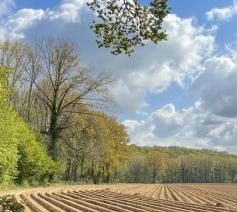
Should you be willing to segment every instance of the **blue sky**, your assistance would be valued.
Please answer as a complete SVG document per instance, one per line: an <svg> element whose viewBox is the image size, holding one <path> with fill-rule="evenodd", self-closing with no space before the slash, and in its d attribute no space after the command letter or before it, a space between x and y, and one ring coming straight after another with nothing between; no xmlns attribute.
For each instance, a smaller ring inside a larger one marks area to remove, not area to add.
<svg viewBox="0 0 237 212"><path fill-rule="evenodd" d="M210 0L201 1L179 0L168 0L171 8L171 13L164 22L164 27L167 31L169 38L167 42L163 42L158 45L150 43L143 48L137 47L134 55L130 58L123 56L112 56L108 50L96 48L94 33L90 31L89 26L92 15L85 4L86 0L52 0L48 1L24 0L3 0L0 4L0 40L9 39L22 39L30 43L37 37L48 35L70 39L78 43L82 65L89 67L95 72L109 72L115 80L114 84L109 87L110 96L114 101L114 106L110 109L127 128L131 138L131 142L140 145L160 145L164 146L175 145L199 148L205 148L237 152L237 129L236 124L237 112L236 108L237 100L237 53L236 42L237 30L235 24L237 20L237 0L220 0L216 1ZM144 5L149 1L143 1Z"/></svg>
<svg viewBox="0 0 237 212"><path fill-rule="evenodd" d="M20 1L16 1L16 9L28 8L39 9L43 9L52 8L58 5L62 1L58 0L49 0L51 1L43 0L44 1L36 0L18 0Z"/></svg>

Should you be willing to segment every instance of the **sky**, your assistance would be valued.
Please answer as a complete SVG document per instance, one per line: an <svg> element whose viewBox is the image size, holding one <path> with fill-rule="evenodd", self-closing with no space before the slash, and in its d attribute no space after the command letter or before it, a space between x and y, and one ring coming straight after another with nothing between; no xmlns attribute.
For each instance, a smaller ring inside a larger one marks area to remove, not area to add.
<svg viewBox="0 0 237 212"><path fill-rule="evenodd" d="M22 39L28 42L32 42L36 39L43 36L53 36L59 38L70 39L78 44L80 57L82 66L86 66L96 73L105 72L110 74L115 79L108 89L114 104L111 110L126 127L132 143L143 146L148 145L169 146L173 145L196 148L205 148L222 151L237 153L237 42L237 0L207 0L203 1L197 0L169 0L171 12L166 18L162 26L168 32L168 41L162 42L157 45L148 42L145 47L138 47L130 59L126 56L113 56L108 49L97 49L95 41L95 36L89 27L93 16L85 4L86 0L7 0L0 0L0 41ZM148 0L143 0L142 4L147 4Z"/></svg>

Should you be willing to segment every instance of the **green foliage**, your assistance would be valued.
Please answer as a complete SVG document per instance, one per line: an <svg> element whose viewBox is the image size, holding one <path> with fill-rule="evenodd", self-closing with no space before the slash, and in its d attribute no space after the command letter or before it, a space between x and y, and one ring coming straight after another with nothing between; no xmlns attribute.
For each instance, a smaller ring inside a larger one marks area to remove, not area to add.
<svg viewBox="0 0 237 212"><path fill-rule="evenodd" d="M129 146L128 147L129 142L129 138L126 131L124 126L117 122L115 118L102 114L102 118L97 118L96 123L96 142L100 150L100 154L96 156L98 161L95 165L95 174L102 179L102 182L110 182L118 180L119 172L124 168L125 164L129 161L131 153Z"/></svg>
<svg viewBox="0 0 237 212"><path fill-rule="evenodd" d="M120 178L121 172L130 158L130 150L128 136L123 125L119 124L114 117L110 117L105 114L98 113L96 116L92 117L88 116L76 115L75 114L73 124L71 123L74 127L65 132L63 141L66 146L63 150L67 150L63 159L67 159L65 175L65 179L71 181L102 183L117 182Z"/></svg>
<svg viewBox="0 0 237 212"><path fill-rule="evenodd" d="M17 165L19 172L17 179L18 182L21 183L24 181L28 181L29 184L42 184L46 183L50 176L54 174L56 170L56 163L55 163L51 160L47 154L45 147L42 142L42 138L40 136L36 137L36 133L35 133L31 130L26 125L25 123L21 123L25 125L21 127L19 133L20 137L18 137L19 145L18 144L19 157Z"/></svg>
<svg viewBox="0 0 237 212"><path fill-rule="evenodd" d="M125 172L125 182L132 183L141 183L139 182L147 183L151 182L149 175L148 176L149 169L145 161L145 156L139 153L134 153L134 154L131 160L128 162L126 171Z"/></svg>
<svg viewBox="0 0 237 212"><path fill-rule="evenodd" d="M138 152L144 154L148 153L152 151L159 151L159 152L167 154L171 158L176 158L180 156L183 156L193 154L197 155L200 154L204 154L212 156L217 156L232 157L232 156L237 158L237 156L236 155L232 155L227 152L222 151L222 152L206 149L195 149L183 147L173 146L168 147L154 146L137 146L133 144L132 143L131 147L133 150L133 152Z"/></svg>
<svg viewBox="0 0 237 212"><path fill-rule="evenodd" d="M24 206L16 201L11 195L5 195L0 198L0 211L3 212L7 211L12 212L23 212L24 210Z"/></svg>
<svg viewBox="0 0 237 212"><path fill-rule="evenodd" d="M169 12L167 0L155 0L151 1L149 6L142 6L138 0L94 0L89 2L88 1L88 6L96 13L97 19L93 21L91 27L97 36L97 43L98 47L112 48L111 53L116 55L124 53L130 56L133 51L135 46L138 45L144 46L147 39L155 43L162 41L167 39L167 35L162 28L162 24L164 19Z"/></svg>
<svg viewBox="0 0 237 212"><path fill-rule="evenodd" d="M18 172L17 171L16 165L18 158L17 142L18 143L16 136L17 136L16 126L15 123L16 117L14 113L10 110L8 105L7 102L8 93L6 80L9 72L9 70L4 69L0 68L0 181L4 187L6 187L10 185L14 176L16 176Z"/></svg>
<svg viewBox="0 0 237 212"><path fill-rule="evenodd" d="M134 145L131 145L134 155L133 159L126 172L127 182L152 183L156 182L175 183L215 183L236 182L237 178L237 156L229 154L225 152L219 152L203 149L203 150L183 148L184 147L138 147Z"/></svg>
<svg viewBox="0 0 237 212"><path fill-rule="evenodd" d="M167 166L166 173L164 177L164 182L190 183L216 183L235 182L237 174L237 160L236 156L229 156L229 157L221 155L209 155L202 153L196 155L192 154L184 156L181 156L175 159L169 159L167 162Z"/></svg>
<svg viewBox="0 0 237 212"><path fill-rule="evenodd" d="M165 154L157 151L152 151L148 153L145 158L147 165L149 169L149 172L147 172L151 175L152 183L154 183L158 181L158 178L161 178L164 174L165 170L166 162L168 158L168 155Z"/></svg>
<svg viewBox="0 0 237 212"><path fill-rule="evenodd" d="M20 182L24 179L29 179L37 181L41 181L48 177L55 170L55 166L47 155L43 145L40 142L36 135L22 119L18 117L14 111L10 108L8 100L7 77L10 71L0 67L0 182L3 187L7 187L11 185L14 181Z"/></svg>

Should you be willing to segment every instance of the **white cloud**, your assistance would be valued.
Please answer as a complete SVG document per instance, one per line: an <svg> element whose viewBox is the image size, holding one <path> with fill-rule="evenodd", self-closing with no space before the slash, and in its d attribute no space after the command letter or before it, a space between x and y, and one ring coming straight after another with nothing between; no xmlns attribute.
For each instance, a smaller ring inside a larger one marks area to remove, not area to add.
<svg viewBox="0 0 237 212"><path fill-rule="evenodd" d="M125 56L115 56L111 55L108 49L98 49L96 46L95 37L89 26L92 19L92 14L85 6L85 1L77 0L64 0L62 3L53 9L41 10L25 9L19 11L6 19L1 29L6 31L6 36L12 38L23 38L30 40L42 35L48 35L73 39L78 43L81 59L81 63L97 71L103 71L110 72L117 81L111 89L112 96L113 96L117 106L120 111L134 111L139 112L147 105L146 98L147 94L162 92L168 88L173 82L183 86L186 80L193 80L201 70L201 64L203 60L211 54L214 48L214 37L208 29L195 25L193 19L182 19L171 13L164 22L164 27L167 31L169 38L167 42L162 42L158 46L148 42L144 48L138 47L132 58L128 58Z"/></svg>
<svg viewBox="0 0 237 212"><path fill-rule="evenodd" d="M146 95L152 93L157 93L165 91L173 82L183 86L185 80L193 80L199 73L202 69L201 65L203 60L210 55L214 48L214 36L206 32L206 29L194 25L191 19L182 19L174 15L169 15L165 21L164 25L169 35L168 41L155 45L149 43L143 48L137 48L136 52L133 58L113 57L107 54L98 58L87 58L87 63L94 67L98 66L100 63L100 69L109 70L118 79L122 81L115 90L120 91L126 89L126 93L121 93L121 98L116 98L117 102L125 102L122 100L128 96L130 107L133 107L135 111L141 109L147 103L144 101ZM136 97L137 102L133 100L132 96ZM99 51L95 50L96 54L100 55Z"/></svg>
<svg viewBox="0 0 237 212"><path fill-rule="evenodd" d="M63 0L62 3L54 10L52 12L51 10L49 15L50 19L61 19L68 22L79 22L80 20L80 13L83 7L83 9L85 9L87 0Z"/></svg>
<svg viewBox="0 0 237 212"><path fill-rule="evenodd" d="M205 71L203 73L195 82L193 86L193 90L199 95L200 95L204 103L203 107L209 112L219 116L237 118L237 107L236 109L237 101L237 92L236 94L237 86L237 49L231 49L228 54L220 56L214 56L206 60L204 67L205 67Z"/></svg>
<svg viewBox="0 0 237 212"><path fill-rule="evenodd" d="M155 134L159 137L171 137L177 133L183 127L184 121L182 115L177 112L174 105L170 104L169 104L154 112L152 116L153 122L155 126L154 131Z"/></svg>
<svg viewBox="0 0 237 212"><path fill-rule="evenodd" d="M63 0L59 6L52 10L48 9L47 10L37 9L22 9L11 15L10 15L3 20L0 29L4 32L0 38L1 40L6 39L20 39L25 38L24 32L34 26L43 22L48 22L53 24L58 21L62 21L62 24L65 24L65 22L71 23L75 23L80 21L80 10L85 7L85 0ZM15 1L8 0L4 0L0 5L0 15L1 13L1 8L5 11L13 5ZM41 32L40 34L42 34L45 32ZM47 33L46 29L45 33ZM56 33L58 32L53 32Z"/></svg>
<svg viewBox="0 0 237 212"><path fill-rule="evenodd" d="M178 112L173 104L168 104L163 107L155 111L151 114L147 116L144 120L139 121L135 120L125 120L123 123L127 128L130 136L133 143L140 145L160 145L164 146L171 145L181 145L180 141L175 138L180 134L180 132L185 124L184 122L186 114L183 112Z"/></svg>
<svg viewBox="0 0 237 212"><path fill-rule="evenodd" d="M35 24L44 17L45 13L43 10L25 9L21 9L14 14L8 17L6 21L3 24L2 28L6 30L8 34L6 38L9 39L17 39L24 38L24 30L29 28L30 27L34 24Z"/></svg>
<svg viewBox="0 0 237 212"><path fill-rule="evenodd" d="M138 145L142 146L147 145L153 145L156 140L156 138L153 133L153 125L145 121L130 120L126 120L122 122L127 129L132 142L137 144Z"/></svg>
<svg viewBox="0 0 237 212"><path fill-rule="evenodd" d="M115 107L113 112L119 111L118 112L124 111L125 113L132 112L141 113L140 107L141 108L142 107L143 108L147 106L145 102L144 95L145 97L144 90L142 89L137 87L136 90L134 90L132 91L128 84L121 79L118 79L110 85L109 93L112 98Z"/></svg>
<svg viewBox="0 0 237 212"><path fill-rule="evenodd" d="M215 8L207 12L206 15L208 20L216 20L214 19L221 20L230 20L233 16L237 14L237 0L234 0L232 5L228 6L229 7L219 8Z"/></svg>
<svg viewBox="0 0 237 212"><path fill-rule="evenodd" d="M195 106L177 111L174 105L170 104L166 105L160 109L149 115L143 120L139 121L133 120L127 120L122 123L127 127L132 142L141 145L154 145L167 146L174 145L198 148L205 148L219 150L225 150L236 153L237 149L236 141L237 137L237 119L218 116L205 111L201 102L196 102Z"/></svg>
<svg viewBox="0 0 237 212"><path fill-rule="evenodd" d="M13 0L1 0L0 5L0 17L6 15L8 15L12 10L15 6L15 1Z"/></svg>

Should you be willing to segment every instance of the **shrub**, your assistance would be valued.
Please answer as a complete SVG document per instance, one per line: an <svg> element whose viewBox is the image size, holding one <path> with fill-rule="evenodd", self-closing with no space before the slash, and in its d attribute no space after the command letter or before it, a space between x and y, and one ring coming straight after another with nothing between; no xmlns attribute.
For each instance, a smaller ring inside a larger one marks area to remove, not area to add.
<svg viewBox="0 0 237 212"><path fill-rule="evenodd" d="M20 212L24 211L24 206L16 201L11 195L6 195L1 197L0 198L0 211L3 212L7 211L12 212Z"/></svg>
<svg viewBox="0 0 237 212"><path fill-rule="evenodd" d="M27 180L31 185L34 181L34 184L38 183L38 184L46 182L48 177L54 174L56 167L54 163L47 154L45 147L42 141L43 139L39 136L17 115L15 111L11 109L8 102L8 98L7 79L9 71L0 67L0 181L1 187L9 187L14 181L18 183L22 183Z"/></svg>

